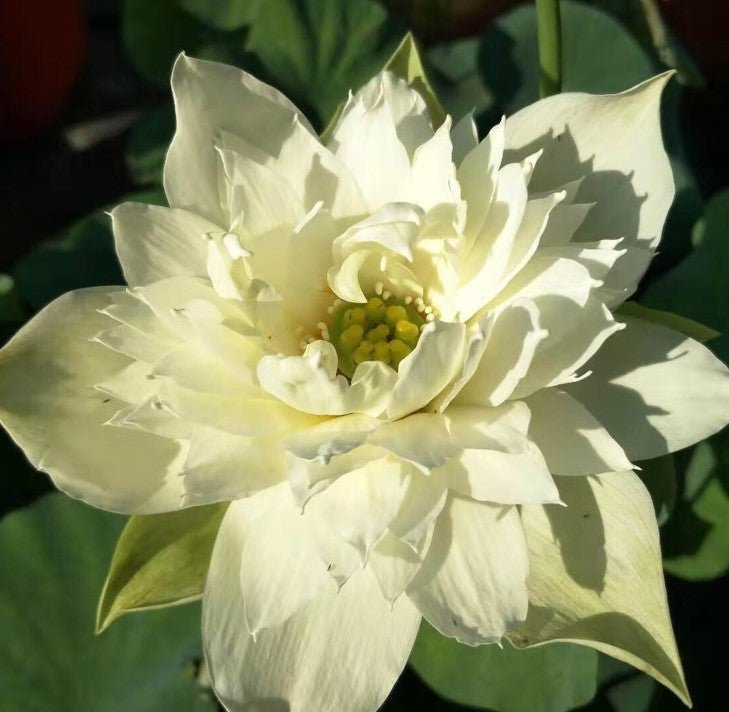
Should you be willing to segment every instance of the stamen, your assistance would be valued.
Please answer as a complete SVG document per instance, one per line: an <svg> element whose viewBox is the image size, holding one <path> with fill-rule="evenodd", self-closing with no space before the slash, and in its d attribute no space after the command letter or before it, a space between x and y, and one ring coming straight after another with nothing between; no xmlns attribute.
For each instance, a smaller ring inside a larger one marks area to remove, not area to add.
<svg viewBox="0 0 729 712"><path fill-rule="evenodd" d="M344 303L329 312L331 316L328 322L317 322L317 334L331 342L337 351L339 371L351 379L359 363L375 360L395 368L416 348L422 328L435 317L433 308L427 307L422 299L411 296L399 300L388 290L378 290L379 284L374 287L378 294L369 298L364 304Z"/></svg>

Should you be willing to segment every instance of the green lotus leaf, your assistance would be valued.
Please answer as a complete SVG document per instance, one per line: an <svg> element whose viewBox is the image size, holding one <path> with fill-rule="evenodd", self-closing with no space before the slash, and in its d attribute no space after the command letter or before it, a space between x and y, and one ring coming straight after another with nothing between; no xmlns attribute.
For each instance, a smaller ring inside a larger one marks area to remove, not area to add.
<svg viewBox="0 0 729 712"><path fill-rule="evenodd" d="M624 90L655 74L658 68L654 60L622 25L608 14L582 3L563 0L561 4L562 36L563 91L588 91L592 93L609 93ZM538 99L539 73L536 9L533 3L520 6L497 19L486 31L482 39L480 51L480 68L486 86L493 95L496 106L502 112L511 113Z"/></svg>
<svg viewBox="0 0 729 712"><path fill-rule="evenodd" d="M558 643L520 651L508 644L501 648L495 645L471 647L441 635L424 621L419 631L409 662L426 684L442 697L460 704L490 709L496 712L560 712L582 706L594 697L596 687L598 653L590 649L577 645Z"/></svg>
<svg viewBox="0 0 729 712"><path fill-rule="evenodd" d="M254 21L261 4L261 0L180 0L180 4L183 9L204 23L221 31L233 31L250 24Z"/></svg>
<svg viewBox="0 0 729 712"><path fill-rule="evenodd" d="M196 681L195 671L202 654L199 627L200 606L193 605L162 611L150 616L130 617L101 636L94 636L94 608L111 552L123 523L123 517L96 510L60 494L48 494L27 507L6 515L0 525L0 629L4 632L0 641L0 708L7 711L108 712L112 710L142 712L213 712L216 708L210 694Z"/></svg>
<svg viewBox="0 0 729 712"><path fill-rule="evenodd" d="M259 12L248 36L247 48L257 56L270 78L303 110L316 113L322 126L332 116L349 91L360 87L382 68L396 46L398 35L396 28L381 5L370 0L266 0L264 12Z"/></svg>

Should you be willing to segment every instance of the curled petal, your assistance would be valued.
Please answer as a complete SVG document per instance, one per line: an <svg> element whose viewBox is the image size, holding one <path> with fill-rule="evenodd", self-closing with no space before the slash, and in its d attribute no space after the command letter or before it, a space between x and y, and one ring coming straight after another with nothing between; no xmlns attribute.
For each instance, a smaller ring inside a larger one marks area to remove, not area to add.
<svg viewBox="0 0 729 712"><path fill-rule="evenodd" d="M387 407L396 378L396 373L383 363L371 361L364 362L357 367L350 383L343 375L337 375L337 354L331 342L317 341L308 346L303 356L283 357L279 355L263 357L258 366L258 378L264 390L297 410L318 415L342 415L350 413L365 413L376 417Z"/></svg>
<svg viewBox="0 0 729 712"><path fill-rule="evenodd" d="M443 390L455 377L461 364L465 347L465 328L464 324L436 321L426 325L413 352L400 363L398 371L398 378L392 393L392 397L388 410L388 416L392 419L400 418L425 406Z"/></svg>

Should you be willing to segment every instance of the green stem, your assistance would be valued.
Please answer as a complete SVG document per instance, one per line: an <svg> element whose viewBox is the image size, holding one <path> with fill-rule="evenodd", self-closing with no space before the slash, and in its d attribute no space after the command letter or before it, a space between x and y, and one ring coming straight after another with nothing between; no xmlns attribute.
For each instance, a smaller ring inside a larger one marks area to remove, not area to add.
<svg viewBox="0 0 729 712"><path fill-rule="evenodd" d="M561 92L562 80L561 53L561 24L559 0L536 0L540 73L540 96L545 97Z"/></svg>

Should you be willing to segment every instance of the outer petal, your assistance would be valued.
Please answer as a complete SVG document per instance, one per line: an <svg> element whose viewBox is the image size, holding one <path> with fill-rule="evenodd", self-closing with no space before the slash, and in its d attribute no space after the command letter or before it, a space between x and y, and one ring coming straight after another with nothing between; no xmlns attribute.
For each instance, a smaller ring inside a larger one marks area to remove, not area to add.
<svg viewBox="0 0 729 712"><path fill-rule="evenodd" d="M456 176L456 171L452 161L452 147L450 131L451 119L447 116L432 138L417 148L414 154L412 162L412 200L429 212L438 205L454 205L460 201L460 191Z"/></svg>
<svg viewBox="0 0 729 712"><path fill-rule="evenodd" d="M55 484L70 495L105 509L126 512L157 512L178 509L182 493L182 479L178 476L184 455L178 442L138 430L104 425L126 404L94 388L95 384L107 380L126 366L130 360L90 340L111 319L97 312L108 305L107 288L73 291L54 301L22 328L0 353L0 420L34 466L49 473Z"/></svg>
<svg viewBox="0 0 729 712"><path fill-rule="evenodd" d="M184 210L127 202L116 207L111 213L116 248L127 283L131 286L141 286L164 278L178 276L206 277L206 234L220 232L220 227L199 216Z"/></svg>
<svg viewBox="0 0 729 712"><path fill-rule="evenodd" d="M327 563L319 556L306 517L296 508L287 482L277 487L270 488L253 497L233 502L225 516L223 526L232 530L235 536L243 539L240 568L240 582L243 598L245 619L248 631L255 636L260 630L281 624L325 588L335 591L337 587L334 580L327 571Z"/></svg>
<svg viewBox="0 0 729 712"><path fill-rule="evenodd" d="M543 456L537 447L532 442L525 452L507 453L491 450L470 449L463 452L461 456L434 472L432 476L446 478L451 489L459 494L484 502L515 505L540 503L556 503L560 501L557 489L551 477Z"/></svg>
<svg viewBox="0 0 729 712"><path fill-rule="evenodd" d="M670 74L663 74L620 94L601 96L573 93L561 94L538 102L518 112L506 121L507 160L519 160L539 149L544 149L530 183L530 190L534 192L553 191L572 181L584 177L577 194L577 203L595 203L577 232L576 240L590 240L624 237L627 245L655 248L660 238L666 216L674 195L674 185L669 162L662 143L660 125L660 96ZM617 270L616 281L607 286L634 290L635 284L618 284L622 271Z"/></svg>
<svg viewBox="0 0 729 712"><path fill-rule="evenodd" d="M498 298L503 301L532 299L538 310L540 327L549 333L539 342L524 377L514 391L514 397L525 397L541 388L574 380L574 374L600 347L607 338L624 327L616 321L606 306L594 294L595 288L601 284L592 278L588 268L576 261L550 255L534 257Z"/></svg>
<svg viewBox="0 0 729 712"><path fill-rule="evenodd" d="M185 493L183 502L188 505L197 505L220 501L228 501L248 496L279 482L286 477L285 456L277 438L248 437L198 425L192 429L189 447L182 474Z"/></svg>
<svg viewBox="0 0 729 712"><path fill-rule="evenodd" d="M530 607L525 625L510 635L510 640L520 647L561 640L587 645L635 666L656 678L690 704L672 631L666 598L657 525L651 498L638 477L632 471L591 478L558 478L559 490L568 507L522 507L522 518L528 542L530 563L529 589Z"/></svg>
<svg viewBox="0 0 729 712"><path fill-rule="evenodd" d="M203 600L203 634L205 654L216 694L229 712L257 709L287 709L293 712L344 712L377 709L390 691L406 662L420 623L420 615L406 596L401 596L392 606L382 595L371 571L366 568L353 575L339 591L328 589L281 625L260 631L255 639L246 630L242 614L244 602L239 581L243 542L234 529L223 524L215 545Z"/></svg>
<svg viewBox="0 0 729 712"><path fill-rule="evenodd" d="M459 455L433 473L434 478L443 477L452 490L480 501L502 504L514 504L559 502L559 496L542 454L537 447L527 436L529 413L524 403L515 402L496 408L452 407L446 411L449 431L454 445L462 449Z"/></svg>
<svg viewBox="0 0 729 712"><path fill-rule="evenodd" d="M622 322L616 322L612 314L604 304L592 296L581 310L568 300L559 298L542 300L541 309L542 323L550 334L538 347L534 358L525 377L513 393L517 397L524 397L543 387L569 383L579 377L575 374L602 346L608 338L625 328ZM558 316L561 307L563 316Z"/></svg>
<svg viewBox="0 0 729 712"><path fill-rule="evenodd" d="M395 518L389 523L389 530L404 542L415 552L420 554L427 546L429 542L429 534L435 521L445 505L447 498L447 483L440 479L419 474L410 478L405 495L400 508Z"/></svg>
<svg viewBox="0 0 729 712"><path fill-rule="evenodd" d="M532 414L529 431L529 435L539 447L546 458L550 471L556 475L586 475L629 470L633 467L620 446L591 414L574 398L558 388L546 388L525 399Z"/></svg>
<svg viewBox="0 0 729 712"><path fill-rule="evenodd" d="M589 378L566 386L565 390L582 403L623 447L628 457L634 460L648 459L686 447L711 435L726 425L729 420L729 370L699 343L666 327L631 317L625 317L627 328L609 340L586 366L593 372Z"/></svg>
<svg viewBox="0 0 729 712"><path fill-rule="evenodd" d="M356 548L364 560L368 552L382 537L388 527L395 518L407 493L410 479L415 476L410 467L390 458L380 458L339 477L325 490L314 496L307 505L307 511L330 527L333 532Z"/></svg>
<svg viewBox="0 0 729 712"><path fill-rule="evenodd" d="M355 470L384 454L376 448L365 446L369 435L382 422L374 418L361 414L352 414L327 420L313 427L300 431L285 439L283 445L287 452L287 475L297 503L303 507L311 495L326 488L331 482L341 475Z"/></svg>
<svg viewBox="0 0 729 712"><path fill-rule="evenodd" d="M219 192L219 164L214 145L217 134L226 131L243 138L258 149L275 156L289 133L295 116L305 127L310 128L306 120L288 100L276 90L235 67L202 60L193 59L181 54L176 60L172 73L172 85L177 121L177 130L167 154L164 171L164 188L171 206L191 210L223 226L226 220Z"/></svg>
<svg viewBox="0 0 729 712"><path fill-rule="evenodd" d="M416 574L422 563L420 556L410 547L388 530L381 540L372 550L368 558L367 564L372 570L380 586L383 595L387 600L392 602L399 597Z"/></svg>
<svg viewBox="0 0 729 712"><path fill-rule="evenodd" d="M470 645L499 642L508 629L513 628L526 618L528 601L526 583L529 566L525 539L518 513L515 507L499 507L452 495L438 519L428 554L421 568L408 589L408 594L428 621L443 634Z"/></svg>
<svg viewBox="0 0 729 712"><path fill-rule="evenodd" d="M252 255L245 260L255 278L269 284L282 299L281 304L293 321L286 328L292 332L299 326L313 329L317 321L335 298L327 290L326 279L327 271L331 263L331 245L335 230L330 214L318 203L294 229L277 229L248 242ZM259 296L266 296L263 291Z"/></svg>
<svg viewBox="0 0 729 712"><path fill-rule="evenodd" d="M446 425L445 416L438 414L421 412L412 414L399 420L381 425L369 438L370 443L381 447L416 466L426 475L432 470L442 465L452 457L460 454L460 448L451 441L451 436Z"/></svg>

